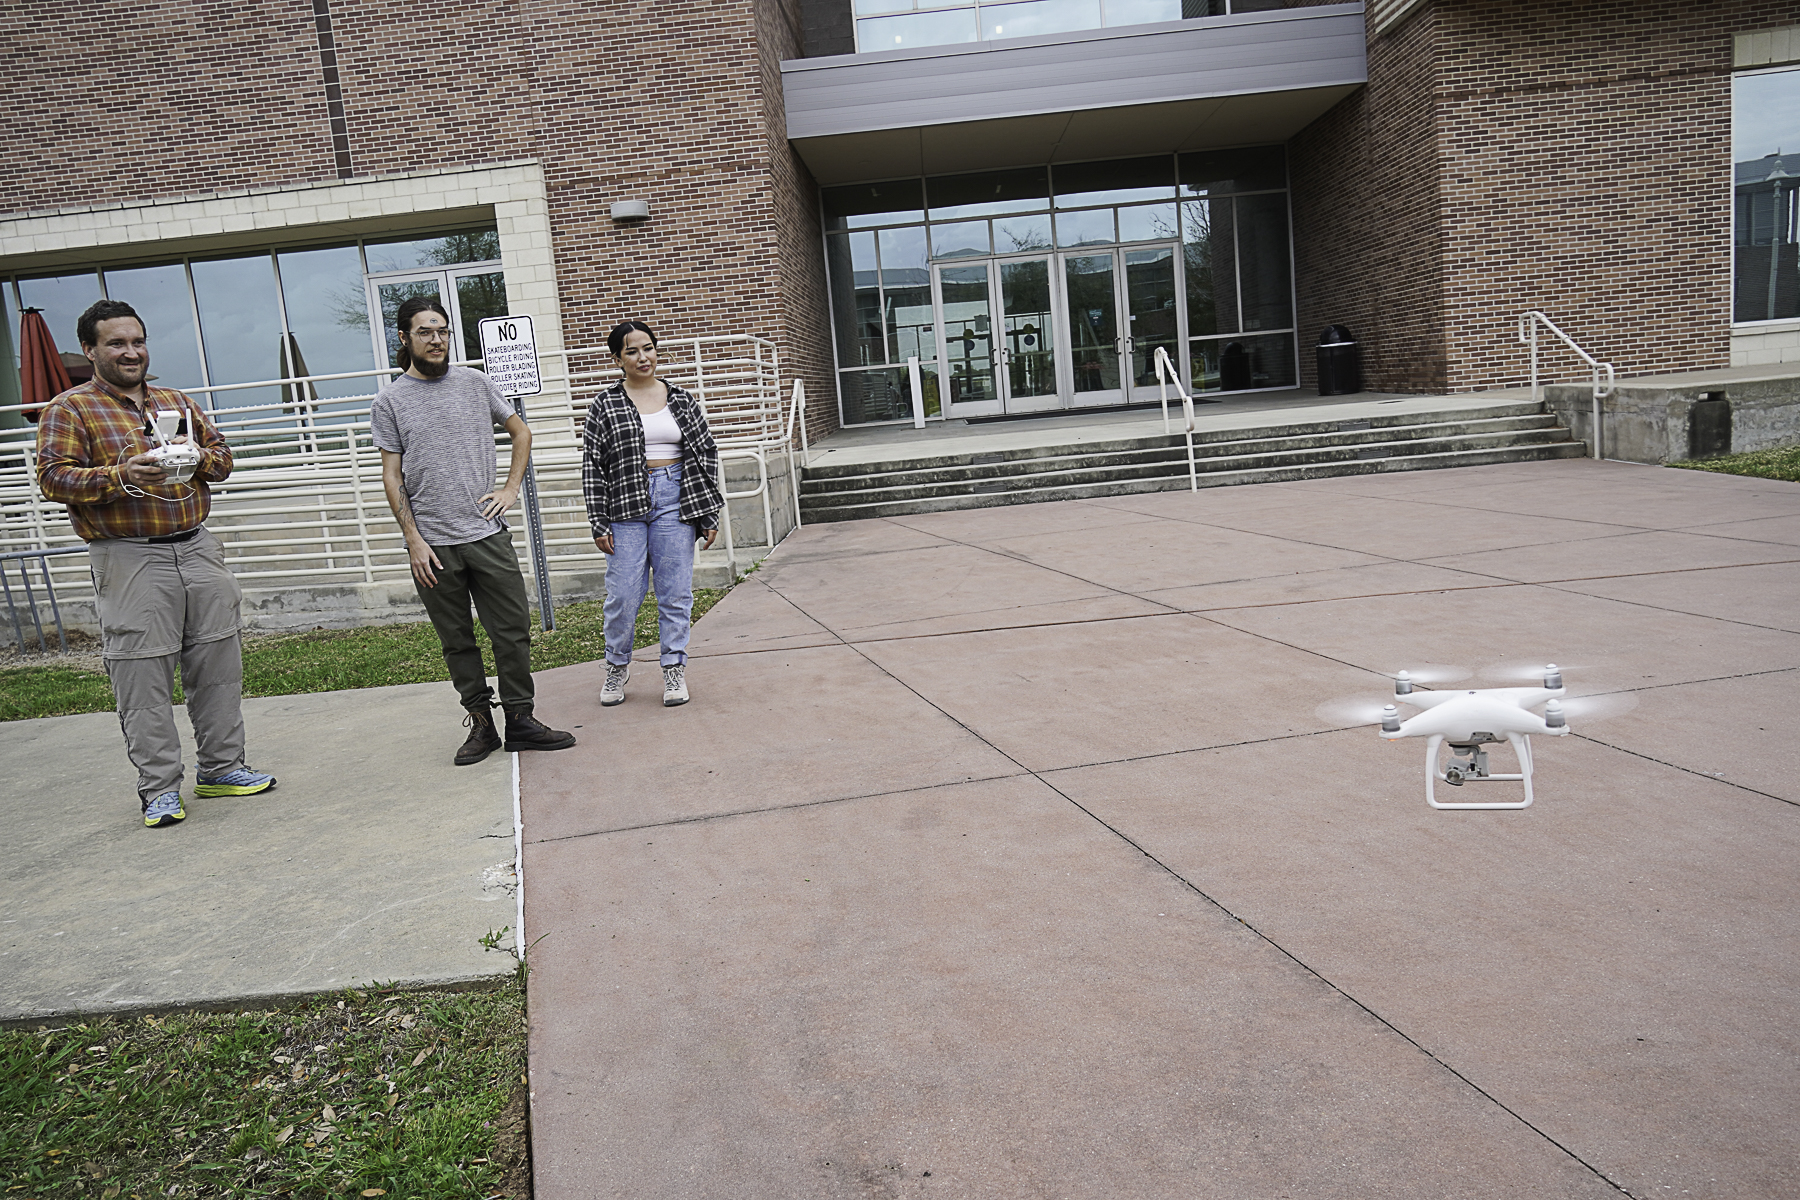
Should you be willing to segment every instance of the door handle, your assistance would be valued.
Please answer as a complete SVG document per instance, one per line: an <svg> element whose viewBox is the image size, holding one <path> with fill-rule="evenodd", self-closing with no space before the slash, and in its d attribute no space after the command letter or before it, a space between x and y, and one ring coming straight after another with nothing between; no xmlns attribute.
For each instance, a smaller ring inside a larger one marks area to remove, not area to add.
<svg viewBox="0 0 1800 1200"><path fill-rule="evenodd" d="M1123 338L1119 337L1115 337L1115 355L1121 357L1124 352L1123 347Z"/></svg>
<svg viewBox="0 0 1800 1200"><path fill-rule="evenodd" d="M1124 338L1127 353L1135 352L1135 338L1129 335Z"/></svg>

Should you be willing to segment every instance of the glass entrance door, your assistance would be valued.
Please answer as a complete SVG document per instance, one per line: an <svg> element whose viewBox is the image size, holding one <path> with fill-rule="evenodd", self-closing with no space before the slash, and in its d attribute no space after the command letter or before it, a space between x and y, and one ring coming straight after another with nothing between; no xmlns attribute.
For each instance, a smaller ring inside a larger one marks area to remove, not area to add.
<svg viewBox="0 0 1800 1200"><path fill-rule="evenodd" d="M1062 257L1072 373L1069 407L1077 407L1153 401L1158 397L1154 357L1157 347L1167 350L1178 373L1181 369L1182 336L1175 245L1119 249L1093 254L1069 254Z"/></svg>
<svg viewBox="0 0 1800 1200"><path fill-rule="evenodd" d="M1181 336L1174 245L1140 249L1129 249L1119 252L1123 262L1123 289L1127 320L1125 347L1127 358L1127 402L1141 402L1157 400L1157 379L1154 356L1157 347L1166 350L1174 370L1173 379L1181 379Z"/></svg>
<svg viewBox="0 0 1800 1200"><path fill-rule="evenodd" d="M1061 259L1073 385L1068 400L1068 407L1116 404L1122 400L1120 362L1123 347L1118 318L1116 252L1110 251L1098 254L1064 255Z"/></svg>
<svg viewBox="0 0 1800 1200"><path fill-rule="evenodd" d="M995 355L992 343L992 263L982 262L934 267L942 334L941 340L950 416L997 415L1002 407L995 374Z"/></svg>
<svg viewBox="0 0 1800 1200"><path fill-rule="evenodd" d="M1002 338L999 350L1004 411L1008 413L1032 412L1058 408L1061 404L1057 382L1054 307L1050 258L1024 259L997 263L1000 310L1002 314Z"/></svg>

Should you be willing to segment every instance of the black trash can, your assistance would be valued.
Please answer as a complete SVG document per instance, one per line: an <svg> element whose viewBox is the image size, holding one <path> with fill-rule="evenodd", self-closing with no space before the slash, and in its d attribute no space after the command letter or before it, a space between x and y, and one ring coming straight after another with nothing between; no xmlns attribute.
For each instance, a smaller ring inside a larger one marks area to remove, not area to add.
<svg viewBox="0 0 1800 1200"><path fill-rule="evenodd" d="M1322 396L1354 394L1364 390L1359 346L1346 326L1335 324L1326 328L1322 334L1317 349L1318 394Z"/></svg>

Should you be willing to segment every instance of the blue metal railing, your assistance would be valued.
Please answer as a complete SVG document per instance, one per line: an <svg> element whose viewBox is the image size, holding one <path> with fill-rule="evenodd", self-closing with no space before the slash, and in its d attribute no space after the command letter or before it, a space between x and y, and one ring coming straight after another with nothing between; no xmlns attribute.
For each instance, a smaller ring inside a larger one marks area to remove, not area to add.
<svg viewBox="0 0 1800 1200"><path fill-rule="evenodd" d="M55 548L23 550L0 553L0 586L3 590L19 653L25 653L23 626L7 569L10 562L18 561L25 600L41 651L48 652L48 646L38 607L39 602L32 584L28 560L38 558L44 588L53 614L59 650L68 648L53 580L47 562L48 556L88 552L85 546Z"/></svg>

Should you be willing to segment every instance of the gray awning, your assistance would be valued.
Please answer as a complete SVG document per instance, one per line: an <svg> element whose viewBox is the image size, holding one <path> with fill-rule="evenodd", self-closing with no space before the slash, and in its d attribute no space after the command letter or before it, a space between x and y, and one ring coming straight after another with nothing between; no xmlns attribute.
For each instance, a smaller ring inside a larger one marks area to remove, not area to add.
<svg viewBox="0 0 1800 1200"><path fill-rule="evenodd" d="M788 136L821 184L1283 141L1367 81L1362 4L1350 3L966 45L797 60L782 63Z"/></svg>

